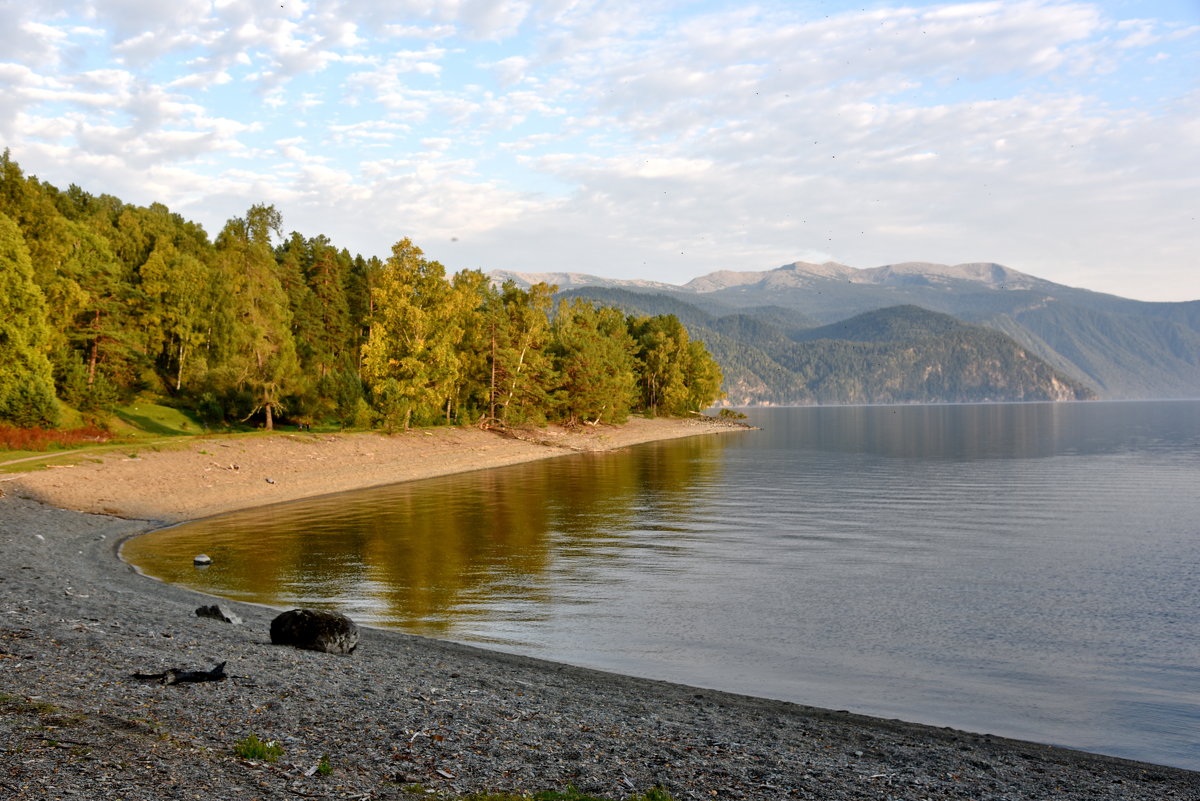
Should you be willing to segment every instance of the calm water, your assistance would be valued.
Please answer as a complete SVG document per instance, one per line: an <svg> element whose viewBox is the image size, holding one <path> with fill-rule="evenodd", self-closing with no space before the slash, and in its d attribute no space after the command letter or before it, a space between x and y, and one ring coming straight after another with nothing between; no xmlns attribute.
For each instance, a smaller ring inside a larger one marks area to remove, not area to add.
<svg viewBox="0 0 1200 801"><path fill-rule="evenodd" d="M1200 402L774 409L751 414L764 431L641 446L619 454L585 455L296 503L205 520L132 540L123 555L148 574L228 597L286 607L300 604L342 609L356 620L601 668L834 708L999 734L1200 769ZM213 568L195 570L190 558L201 551L214 556Z"/></svg>

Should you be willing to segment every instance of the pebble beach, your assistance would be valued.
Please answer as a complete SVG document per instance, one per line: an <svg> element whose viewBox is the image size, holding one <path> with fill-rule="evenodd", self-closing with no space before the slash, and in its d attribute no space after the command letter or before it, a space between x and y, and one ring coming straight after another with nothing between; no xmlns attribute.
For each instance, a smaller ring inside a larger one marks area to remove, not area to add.
<svg viewBox="0 0 1200 801"><path fill-rule="evenodd" d="M1200 799L1200 773L994 737L594 671L390 631L365 628L353 655L333 655L270 645L269 622L281 610L223 601L243 622L233 624L195 615L212 598L143 577L119 559L120 542L155 527L231 510L369 486L631 445L676 436L737 435L738 429L707 421L637 420L621 428L529 431L515 437L471 430L325 436L320 435L198 439L175 447L80 460L72 466L0 476L0 749L0 798L43 799L403 799L566 789L618 800L660 786L676 799L975 799ZM205 671L225 662L224 680L174 685L137 677L177 670ZM282 750L275 761L238 755L234 748L252 736Z"/></svg>

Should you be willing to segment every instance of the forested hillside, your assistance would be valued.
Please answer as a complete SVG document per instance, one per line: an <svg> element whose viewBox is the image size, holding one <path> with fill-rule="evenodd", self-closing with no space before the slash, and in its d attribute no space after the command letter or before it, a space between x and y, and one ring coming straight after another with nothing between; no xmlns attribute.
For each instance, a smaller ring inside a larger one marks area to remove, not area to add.
<svg viewBox="0 0 1200 801"><path fill-rule="evenodd" d="M643 281L622 282L608 279L599 287L591 277L571 274L564 291L578 290L590 297L611 297L603 292L657 294L656 300L639 300L632 305L666 309L665 296L714 320L735 315L769 323L782 332L845 320L862 313L901 306L920 307L1001 332L1063 374L1091 388L1105 399L1200 398L1200 299L1175 302L1144 302L1062 285L992 263L948 265L914 262L859 269L835 263L813 264L798 262L770 270L755 272L722 271L703 276L675 288L650 287ZM738 385L733 366L726 362L728 388ZM702 334L719 359L723 359L717 342ZM523 281L534 280L538 274L524 274Z"/></svg>
<svg viewBox="0 0 1200 801"><path fill-rule="evenodd" d="M705 408L719 397L722 375L715 361L677 318L669 315L631 315L583 301L552 303L552 286L495 286L479 270L451 275L406 238L384 259L353 254L322 236L284 235L280 214L272 206L256 205L228 222L212 241L202 227L158 204L143 208L72 186L63 191L24 173L6 150L0 161L0 421L21 426L53 426L74 409L94 416L134 397L151 396L194 411L209 425L246 422L271 428L277 420L393 428L435 424L521 424L554 420L619 422L633 410L672 415Z"/></svg>
<svg viewBox="0 0 1200 801"><path fill-rule="evenodd" d="M690 305L674 295L653 295L606 287L577 289L562 295L577 299L584 297L620 307L632 315L667 310L706 342L724 369L726 395L733 404L968 402L991 401L1074 400L1096 397L1091 389L1058 370L1003 333L965 323L953 317L912 306L889 307L819 327L800 312L773 306L745 307L719 317L709 310Z"/></svg>

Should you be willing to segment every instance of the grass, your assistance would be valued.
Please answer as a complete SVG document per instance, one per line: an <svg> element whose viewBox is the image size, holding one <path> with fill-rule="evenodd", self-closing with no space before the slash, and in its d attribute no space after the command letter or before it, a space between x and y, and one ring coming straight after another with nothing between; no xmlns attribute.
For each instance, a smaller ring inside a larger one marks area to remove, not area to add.
<svg viewBox="0 0 1200 801"><path fill-rule="evenodd" d="M115 417L114 426L123 437L140 437L187 436L202 433L206 430L199 419L182 410L145 400L140 400L124 406L117 407L112 411Z"/></svg>
<svg viewBox="0 0 1200 801"><path fill-rule="evenodd" d="M233 750L239 756L245 759L272 762L276 761L284 754L284 749L275 740L263 741L256 735L252 733L236 743Z"/></svg>

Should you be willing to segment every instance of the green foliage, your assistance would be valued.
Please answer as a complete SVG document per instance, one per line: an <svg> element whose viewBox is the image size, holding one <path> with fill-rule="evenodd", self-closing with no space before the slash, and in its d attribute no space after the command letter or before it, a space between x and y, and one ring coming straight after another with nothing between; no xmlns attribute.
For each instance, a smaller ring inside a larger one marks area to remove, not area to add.
<svg viewBox="0 0 1200 801"><path fill-rule="evenodd" d="M0 363L5 367L0 372L0 420L24 427L51 426L57 423L58 413L54 391L52 369L46 355L46 346L50 337L45 305L41 291L34 281L31 261L20 230L10 218L0 212Z"/></svg>
<svg viewBox="0 0 1200 801"><path fill-rule="evenodd" d="M398 241L386 262L336 249L326 237L294 233L274 247L282 222L275 207L259 204L227 222L216 239L160 204L137 208L108 195L94 196L74 185L64 192L24 174L5 150L0 167L0 364L16 366L0 373L0 419L24 426L54 424L61 410L73 415L113 411L130 426L165 434L248 421L272 429L279 418L291 424L398 428L436 424L526 425L557 421L617 422L644 405L655 414L678 414L710 404L718 395L722 373L706 349L672 316L633 322L616 310L580 302L551 317L553 287L494 287L480 271L463 271L450 278L409 239ZM154 396L176 410L192 410L192 419L172 422L132 410Z"/></svg>
<svg viewBox="0 0 1200 801"><path fill-rule="evenodd" d="M261 741L256 734L251 733L234 745L234 752L239 756L245 759L272 762L276 761L284 754L284 749L275 740Z"/></svg>
<svg viewBox="0 0 1200 801"><path fill-rule="evenodd" d="M678 416L706 408L722 396L720 389L723 376L720 368L700 342L690 340L688 332L674 314L629 319L630 330L638 346L639 385L641 390L641 406L650 413Z"/></svg>
<svg viewBox="0 0 1200 801"><path fill-rule="evenodd" d="M622 423L626 420L638 397L635 358L636 344L629 332L626 319L619 310L609 307L598 308L585 301L578 300L568 304L565 300L559 305L552 328L551 354L558 379L558 416L571 423L588 422Z"/></svg>
<svg viewBox="0 0 1200 801"><path fill-rule="evenodd" d="M327 776L331 775L333 771L333 767L328 755L322 755L322 756L317 766L317 773L322 776Z"/></svg>
<svg viewBox="0 0 1200 801"><path fill-rule="evenodd" d="M543 424L553 412L554 402L550 394L557 380L548 347L551 337L549 313L553 288L541 283L525 291L509 281L500 289L495 288L481 275L470 280L480 298L464 341L464 366L469 380L465 385L466 409L473 415L491 425Z"/></svg>
<svg viewBox="0 0 1200 801"><path fill-rule="evenodd" d="M452 414L452 401L457 392L461 366L457 348L463 337L464 309L473 303L474 299L456 290L445 278L445 270L439 263L425 259L420 248L406 238L396 244L371 294L375 311L368 340L363 349L363 374L375 390L376 403L388 428L395 429L438 422L443 412L447 422Z"/></svg>
<svg viewBox="0 0 1200 801"><path fill-rule="evenodd" d="M285 410L284 397L299 388L302 378L291 329L292 314L270 245L270 233L279 229L279 214L272 206L255 205L249 210L246 217L231 219L217 240L218 269L229 286L237 289L227 300L233 305L235 322L226 379L232 387L249 393L251 406L244 420L263 412L265 429L272 430L275 416Z"/></svg>

